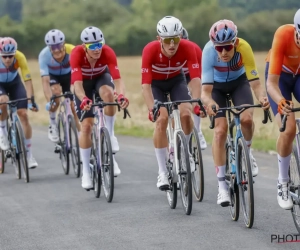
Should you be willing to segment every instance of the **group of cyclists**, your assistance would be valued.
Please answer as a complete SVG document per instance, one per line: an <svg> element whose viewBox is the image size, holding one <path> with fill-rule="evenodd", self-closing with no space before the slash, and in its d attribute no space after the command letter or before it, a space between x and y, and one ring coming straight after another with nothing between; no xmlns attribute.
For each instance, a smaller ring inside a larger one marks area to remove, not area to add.
<svg viewBox="0 0 300 250"><path fill-rule="evenodd" d="M230 20L220 20L213 24L209 32L209 39L203 50L195 43L189 40L187 31L176 17L166 16L157 23L157 39L148 43L143 49L141 71L142 94L149 112L148 117L155 125L153 140L159 172L156 186L161 190L169 189L168 172L166 166L166 157L168 149L168 140L166 132L168 121L168 112L164 107L160 108L157 119L154 119L153 108L155 99L162 102L167 100L166 93L169 93L172 101L195 99L201 99L205 106L207 114L216 118L212 148L213 157L218 183L217 205L227 206L231 203L225 178L226 152L225 148L228 126L225 113L218 109L226 106L226 98L229 93L235 106L254 103L251 89L264 110L271 108L279 127L281 123L281 115L288 115L287 126L285 132L280 133L277 143L279 175L277 189L277 199L280 207L290 210L293 204L288 190L289 180L288 174L293 142L296 131L295 118L291 110L293 106L292 95L300 102L300 8L294 16L294 23L281 26L276 30L271 48L267 57L265 76L266 86L261 83L251 47L246 41L238 36L237 26ZM48 138L56 144L59 139L56 121L56 112L59 106L59 100L51 101L51 96L72 91L72 109L78 130L80 153L82 164L82 187L89 190L93 185L90 176L91 134L94 121L91 106L93 102L93 93L97 92L104 102L117 102L122 109L128 108L129 101L126 97L125 84L121 77L114 50L105 43L104 36L99 28L91 26L83 30L80 37L83 44L75 46L65 42L65 36L62 31L55 29L49 31L45 36L45 46L39 54L40 73L49 117ZM34 95L32 80L24 54L18 50L16 41L10 37L2 37L0 41L0 103ZM197 130L202 151L207 147L201 128L201 119L206 116L197 104L183 103L179 105L182 128L188 141L195 125ZM38 111L38 105L23 101L18 103L18 112L25 134L29 169L39 166L31 154L31 144L32 130L28 119L27 110ZM253 176L258 176L258 166L251 149L252 139L255 126L253 120L253 109L247 109L241 116L241 129L249 150ZM111 139L112 151L115 155L119 150L119 144L114 132L116 110L115 106L106 106L105 111L105 122ZM0 126L0 148L7 151L9 145L6 125L7 113L7 105L1 105ZM122 172L113 156L114 175L117 176ZM195 162L190 152L191 171L195 171ZM18 73L19 67L22 73L23 83ZM83 120L78 122L84 110Z"/></svg>

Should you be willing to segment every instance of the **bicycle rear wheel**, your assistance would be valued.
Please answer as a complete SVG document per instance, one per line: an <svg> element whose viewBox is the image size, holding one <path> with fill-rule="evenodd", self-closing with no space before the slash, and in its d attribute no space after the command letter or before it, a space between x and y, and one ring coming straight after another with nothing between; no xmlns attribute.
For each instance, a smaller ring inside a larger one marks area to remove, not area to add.
<svg viewBox="0 0 300 250"><path fill-rule="evenodd" d="M5 151L1 149L0 150L0 174L4 173L5 167Z"/></svg>
<svg viewBox="0 0 300 250"><path fill-rule="evenodd" d="M69 152L67 151L66 144L67 132L65 127L65 123L64 121L61 113L59 113L58 116L58 125L59 143L58 141L60 148L60 158L63 169L65 174L68 175L69 173L69 167L70 163L69 156Z"/></svg>
<svg viewBox="0 0 300 250"><path fill-rule="evenodd" d="M297 195L300 196L300 167L299 156L297 151L297 147L295 144L293 147L292 155L290 163L289 175L290 179L290 191L291 191ZM292 197L293 202L293 206L291 210L292 215L295 226L299 233L300 235L300 204L297 204Z"/></svg>
<svg viewBox="0 0 300 250"><path fill-rule="evenodd" d="M178 167L179 173L178 171L179 178L181 197L183 207L186 214L186 215L190 215L192 210L192 187L191 174L189 157L188 148L187 142L184 134L181 130L176 134L177 152L177 157L179 166Z"/></svg>
<svg viewBox="0 0 300 250"><path fill-rule="evenodd" d="M228 191L230 199L230 203L229 208L231 217L233 221L237 221L239 218L240 208L239 189L237 184L236 183L235 179L232 179L230 158L231 148L230 136L228 134L226 142L226 163L225 176L225 180L228 186Z"/></svg>
<svg viewBox="0 0 300 250"><path fill-rule="evenodd" d="M19 120L17 120L16 123L16 133L17 151L17 157L19 160L20 169L21 168L23 168L24 178L26 183L28 183L30 181L29 174L27 158L27 149L24 142L25 138L23 131L22 126Z"/></svg>
<svg viewBox="0 0 300 250"><path fill-rule="evenodd" d="M189 147L189 151L192 155L195 163L195 171L191 173L192 182L194 193L194 195L197 201L201 202L203 200L204 192L204 174L202 156L201 148L198 133L195 127L194 128L190 138Z"/></svg>
<svg viewBox="0 0 300 250"><path fill-rule="evenodd" d="M177 205L177 183L174 183L173 180L173 163L169 162L171 161L169 159L166 164L167 164L167 168L169 173L169 182L170 190L166 190L167 196L168 203L171 209L175 209Z"/></svg>
<svg viewBox="0 0 300 250"><path fill-rule="evenodd" d="M246 227L250 228L253 226L254 218L254 200L253 179L252 175L251 164L249 154L249 150L243 138L239 138L238 141L238 154L237 159L239 166L239 177L240 181L239 188L242 208L243 210L244 220Z"/></svg>
<svg viewBox="0 0 300 250"><path fill-rule="evenodd" d="M99 198L101 193L101 186L102 182L101 177L101 170L100 163L101 165L99 150L98 152L97 148L99 137L98 140L96 134L96 130L97 129L93 128L92 138L92 142L91 155L90 163L93 164L93 171L92 175L93 177L93 181L94 193L96 198Z"/></svg>
<svg viewBox="0 0 300 250"><path fill-rule="evenodd" d="M103 186L104 194L106 198L107 202L111 202L113 198L114 192L114 170L113 159L112 148L110 138L108 131L106 127L102 127L100 133L100 140L98 146L98 150L100 150L101 160L101 173Z"/></svg>
<svg viewBox="0 0 300 250"><path fill-rule="evenodd" d="M78 136L77 129L75 123L74 117L70 115L68 120L69 122L69 132L70 146L69 144L70 149L72 164L75 176L78 178L80 177L81 171L81 162L79 148Z"/></svg>

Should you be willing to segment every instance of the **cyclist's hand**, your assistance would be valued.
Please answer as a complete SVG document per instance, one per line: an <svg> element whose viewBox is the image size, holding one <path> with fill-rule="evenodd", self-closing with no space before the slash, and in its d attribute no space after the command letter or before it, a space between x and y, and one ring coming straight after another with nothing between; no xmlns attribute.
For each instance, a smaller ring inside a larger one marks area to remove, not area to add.
<svg viewBox="0 0 300 250"><path fill-rule="evenodd" d="M89 99L89 98L85 96L82 100L80 105L80 109L86 111L87 111L91 109L92 102L93 101Z"/></svg>
<svg viewBox="0 0 300 250"><path fill-rule="evenodd" d="M214 116L218 113L214 111L213 110L212 108L214 105L217 112L219 108L218 104L214 103L216 102L211 102L207 107L207 112L209 116Z"/></svg>
<svg viewBox="0 0 300 250"><path fill-rule="evenodd" d="M263 109L266 110L268 110L270 108L270 104L268 98L266 97L261 97L259 100L260 104L261 104Z"/></svg>
<svg viewBox="0 0 300 250"><path fill-rule="evenodd" d="M202 111L199 105L195 105L197 106L194 106L194 113L198 116L202 117L202 118L206 117L205 113ZM205 109L207 108L205 107L204 107Z"/></svg>
<svg viewBox="0 0 300 250"><path fill-rule="evenodd" d="M47 111L49 111L54 107L56 106L56 102L53 102L52 106L51 107L51 102L47 102L49 103L46 103L46 107L45 107Z"/></svg>
<svg viewBox="0 0 300 250"><path fill-rule="evenodd" d="M289 115L289 112L290 114L292 107L293 109L293 102L285 99L281 99L278 105L278 113L280 113L282 115Z"/></svg>
<svg viewBox="0 0 300 250"><path fill-rule="evenodd" d="M129 100L122 94L119 94L117 100L118 104L120 105L121 109L123 109L127 108L129 104Z"/></svg>
<svg viewBox="0 0 300 250"><path fill-rule="evenodd" d="M151 110L149 110L148 118L151 122L155 122L154 117L153 111ZM159 109L156 116L156 119L159 117L160 113Z"/></svg>
<svg viewBox="0 0 300 250"><path fill-rule="evenodd" d="M29 109L34 112L37 112L38 110L38 106L35 102L34 104L32 103L28 103L28 109Z"/></svg>

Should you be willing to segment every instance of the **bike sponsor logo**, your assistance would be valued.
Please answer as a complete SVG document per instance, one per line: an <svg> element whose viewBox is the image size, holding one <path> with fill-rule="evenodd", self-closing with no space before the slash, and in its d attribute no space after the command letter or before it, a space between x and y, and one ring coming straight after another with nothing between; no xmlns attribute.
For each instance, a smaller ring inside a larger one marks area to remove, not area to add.
<svg viewBox="0 0 300 250"><path fill-rule="evenodd" d="M277 234L271 234L271 243L296 243L294 242L300 243L300 235L296 234L281 234L283 235Z"/></svg>
<svg viewBox="0 0 300 250"><path fill-rule="evenodd" d="M192 64L192 68L195 69L195 68L199 68L199 64L198 63L196 64Z"/></svg>
<svg viewBox="0 0 300 250"><path fill-rule="evenodd" d="M71 72L72 73L78 72L78 68L73 68Z"/></svg>
<svg viewBox="0 0 300 250"><path fill-rule="evenodd" d="M252 70L251 73L252 75L256 76L257 75L257 71L256 70Z"/></svg>
<svg viewBox="0 0 300 250"><path fill-rule="evenodd" d="M141 71L141 73L148 73L148 71L149 73L148 68L142 68Z"/></svg>

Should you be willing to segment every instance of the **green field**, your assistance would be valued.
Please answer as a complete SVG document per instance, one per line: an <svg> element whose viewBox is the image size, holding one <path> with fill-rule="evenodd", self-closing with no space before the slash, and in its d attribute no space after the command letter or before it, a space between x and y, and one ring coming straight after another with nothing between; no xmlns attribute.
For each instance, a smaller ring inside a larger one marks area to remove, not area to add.
<svg viewBox="0 0 300 250"><path fill-rule="evenodd" d="M130 101L129 111L130 111L132 118L124 120L122 118L122 113L118 114L116 125L116 132L122 134L145 137L151 137L153 133L154 124L148 121L148 112L143 100L141 89L140 71L141 61L141 57L118 57L118 62L122 77L126 85L126 95ZM255 112L255 136L253 142L253 147L259 150L267 151L268 150L274 150L277 136L279 132L275 122L264 125L261 122L263 115L262 110L258 109ZM34 87L36 100L41 110L35 114L30 111L30 118L34 124L48 124L48 115L45 109L46 102L43 93L38 64L35 60L29 60L29 66L33 76ZM265 58L268 52L262 52L258 53L255 53L255 57L262 82L264 85L264 72ZM202 119L202 130L206 137L208 142L211 142L212 136L212 130L209 129L209 118Z"/></svg>

